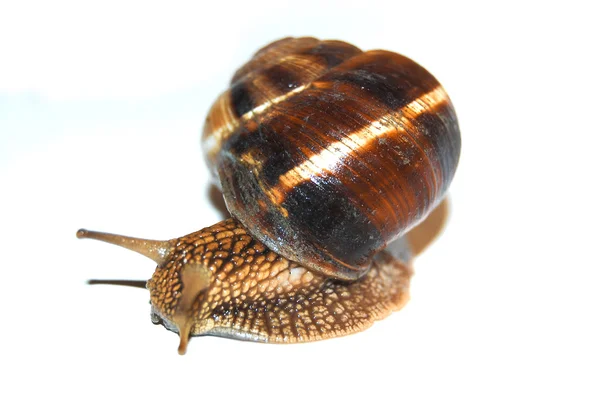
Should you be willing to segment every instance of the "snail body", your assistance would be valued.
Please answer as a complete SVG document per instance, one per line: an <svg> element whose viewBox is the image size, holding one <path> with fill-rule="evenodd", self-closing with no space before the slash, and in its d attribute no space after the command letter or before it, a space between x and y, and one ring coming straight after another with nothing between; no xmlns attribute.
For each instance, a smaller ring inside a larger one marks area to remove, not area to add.
<svg viewBox="0 0 600 398"><path fill-rule="evenodd" d="M209 334L263 342L295 342L317 340L351 333L365 328L407 302L410 273L410 251L402 236L420 221L441 201L456 171L460 150L460 136L456 116L449 98L435 78L415 62L394 52L361 50L341 41L321 41L311 38L286 38L266 46L235 73L230 88L217 99L208 115L202 138L203 150L233 218L172 241L151 241L80 230L78 236L103 240L133 249L155 260L159 265L147 285L151 295L153 321L181 334L180 353L184 352L190 335ZM383 250L392 240L401 250Z"/></svg>

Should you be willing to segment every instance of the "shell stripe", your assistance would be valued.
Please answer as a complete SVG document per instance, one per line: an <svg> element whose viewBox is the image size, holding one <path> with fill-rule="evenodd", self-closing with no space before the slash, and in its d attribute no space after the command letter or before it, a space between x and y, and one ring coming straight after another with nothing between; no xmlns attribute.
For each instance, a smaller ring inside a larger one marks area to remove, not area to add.
<svg viewBox="0 0 600 398"><path fill-rule="evenodd" d="M205 139L204 144L210 156L216 156L221 147L222 142L226 141L229 136L234 133L241 123L246 122L267 111L271 107L285 100L291 96L300 92L309 86L302 85L279 96L268 100L248 111L240 117L236 117L232 110L229 92L225 93L219 97L216 104L221 110L223 117L220 127L213 130Z"/></svg>
<svg viewBox="0 0 600 398"><path fill-rule="evenodd" d="M232 80L232 87L219 97L209 112L206 122L203 137L203 146L209 163L214 163L223 143L244 123L267 111L273 106L308 87L310 83L333 67L362 51L347 43L336 41L320 41L310 38L300 39L284 39L258 52L252 60L237 72Z"/></svg>
<svg viewBox="0 0 600 398"><path fill-rule="evenodd" d="M382 120L393 120L397 118L397 113L393 112L380 119L373 122L350 135L330 144L321 151L279 177L280 185L274 188L272 197L276 199L276 204L281 204L284 200L285 194L302 182L310 180L316 175L321 175L331 172L340 161L340 157L350 156L370 145L371 141L402 132L406 133L411 127L413 123L410 118L403 115L399 118L401 124L386 123ZM400 112L409 114L413 119L426 112L432 112L439 106L448 103L448 97L442 87L438 87L422 95L402 108Z"/></svg>
<svg viewBox="0 0 600 398"><path fill-rule="evenodd" d="M450 106L447 96L443 89L439 86L423 94L397 111L393 111L383 116L374 115L350 133L335 140L331 139L324 145L314 141L308 144L315 137L298 132L299 138L294 141L297 146L304 149L304 162L299 156L295 157L297 165L284 172L280 163L270 168L269 161L255 170L263 176L260 180L269 181L268 174L279 172L277 183L262 188L264 193L282 214L287 214L289 209L296 209L297 200L288 201L288 195L300 186L312 184L316 190L321 183L336 191L337 196L355 198L350 206L368 218L360 222L378 226L377 235L381 234L384 240L395 234L398 225L403 225L403 230L412 227L414 218L405 216L412 211L420 211L415 202L419 200L414 194L425 196L420 200L430 204L436 201L444 178L440 165L439 154L413 120L417 121L420 115L431 115ZM401 161L396 153L380 143L384 140L397 144L404 141L414 148L414 154ZM414 168L414 174L400 177L397 170L403 166ZM311 206L313 213L318 213L324 197ZM372 158L373 153L386 153L386 158ZM372 213L365 210L376 206L382 211ZM406 188L420 185L421 189L415 191ZM308 188L302 188L306 195L312 193ZM313 154L306 148L319 148ZM308 220L313 218L312 213L304 215ZM362 121L353 119L352 127ZM287 113L287 121L292 119L291 114ZM375 197L372 192L380 192ZM369 115L363 114L364 119Z"/></svg>

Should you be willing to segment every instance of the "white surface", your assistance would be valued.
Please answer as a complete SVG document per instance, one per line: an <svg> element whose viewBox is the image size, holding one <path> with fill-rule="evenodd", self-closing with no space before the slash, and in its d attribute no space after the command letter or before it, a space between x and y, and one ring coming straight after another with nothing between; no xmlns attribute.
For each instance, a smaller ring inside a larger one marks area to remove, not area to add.
<svg viewBox="0 0 600 398"><path fill-rule="evenodd" d="M598 118L598 12L585 2L571 1L562 6L503 2L496 6L450 2L346 2L335 4L322 1L280 2L165 3L162 7L143 2L3 2L0 8L0 237L2 248L1 300L3 316L1 352L3 396L32 396L60 392L66 396L352 396L365 397L598 396L600 392L598 212L599 135ZM457 108L463 136L463 152L458 173L451 189L452 215L444 235L417 262L409 306L361 334L319 343L285 346L254 344L216 338L194 338L185 357L176 355L178 336L150 323L147 292L141 289L86 285L88 279L147 279L155 266L141 256L101 243L76 240L75 231L81 227L151 238L173 238L218 221L221 216L208 199L208 176L199 151L199 132L210 103L224 89L233 71L261 46L288 34L344 39L365 49L383 48L403 53L425 66L443 83Z"/></svg>

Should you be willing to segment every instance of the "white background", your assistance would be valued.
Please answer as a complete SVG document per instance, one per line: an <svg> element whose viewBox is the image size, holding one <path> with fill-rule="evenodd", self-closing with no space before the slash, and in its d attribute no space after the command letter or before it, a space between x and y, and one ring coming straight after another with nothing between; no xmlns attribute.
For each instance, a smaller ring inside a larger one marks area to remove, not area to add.
<svg viewBox="0 0 600 398"><path fill-rule="evenodd" d="M476 2L371 1L330 3L323 1L172 2L2 1L0 8L0 271L2 396L50 395L57 392L68 396L332 396L475 397L548 395L582 397L600 396L600 262L598 252L599 110L598 12L587 2ZM210 104L225 87L233 72L257 49L275 39L289 35L342 39L365 49L382 48L403 53L425 66L442 82L454 102L461 125L464 152L451 191L451 217L442 237L416 261L409 306L360 334L324 342L289 346L263 345L209 337L193 338L186 356L177 355L178 336L150 323L147 291L119 286L89 286L88 279L148 279L155 267L148 259L112 246L74 238L77 229L83 227L157 239L179 237L223 218L209 198L209 179L199 150L199 133Z"/></svg>

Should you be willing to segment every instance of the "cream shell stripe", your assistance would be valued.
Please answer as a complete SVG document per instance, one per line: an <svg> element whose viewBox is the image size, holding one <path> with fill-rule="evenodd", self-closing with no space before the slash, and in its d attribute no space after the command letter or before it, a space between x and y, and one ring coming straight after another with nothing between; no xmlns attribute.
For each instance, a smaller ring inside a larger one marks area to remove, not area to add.
<svg viewBox="0 0 600 398"><path fill-rule="evenodd" d="M204 142L207 152L209 158L214 158L221 148L221 144L238 128L240 124L254 118L258 115L263 113L273 106L302 91L309 87L310 84L297 87L282 95L266 101L243 115L238 119L234 114L232 110L230 90L228 90L221 95L215 105L220 111L216 113L223 115L223 121L220 127L214 129ZM211 114L216 114L212 110Z"/></svg>
<svg viewBox="0 0 600 398"><path fill-rule="evenodd" d="M342 157L348 156L367 146L374 140L383 138L385 136L395 134L401 131L405 132L412 129L413 122L420 115L427 112L433 112L438 107L448 103L449 99L444 89L440 86L422 95L397 111L393 112L348 136L329 145L321 151L279 177L280 187L270 190L276 204L281 204L285 199L286 193L302 182L310 180L316 175L322 175L332 170ZM397 120L400 112L400 124L383 122L381 121Z"/></svg>

